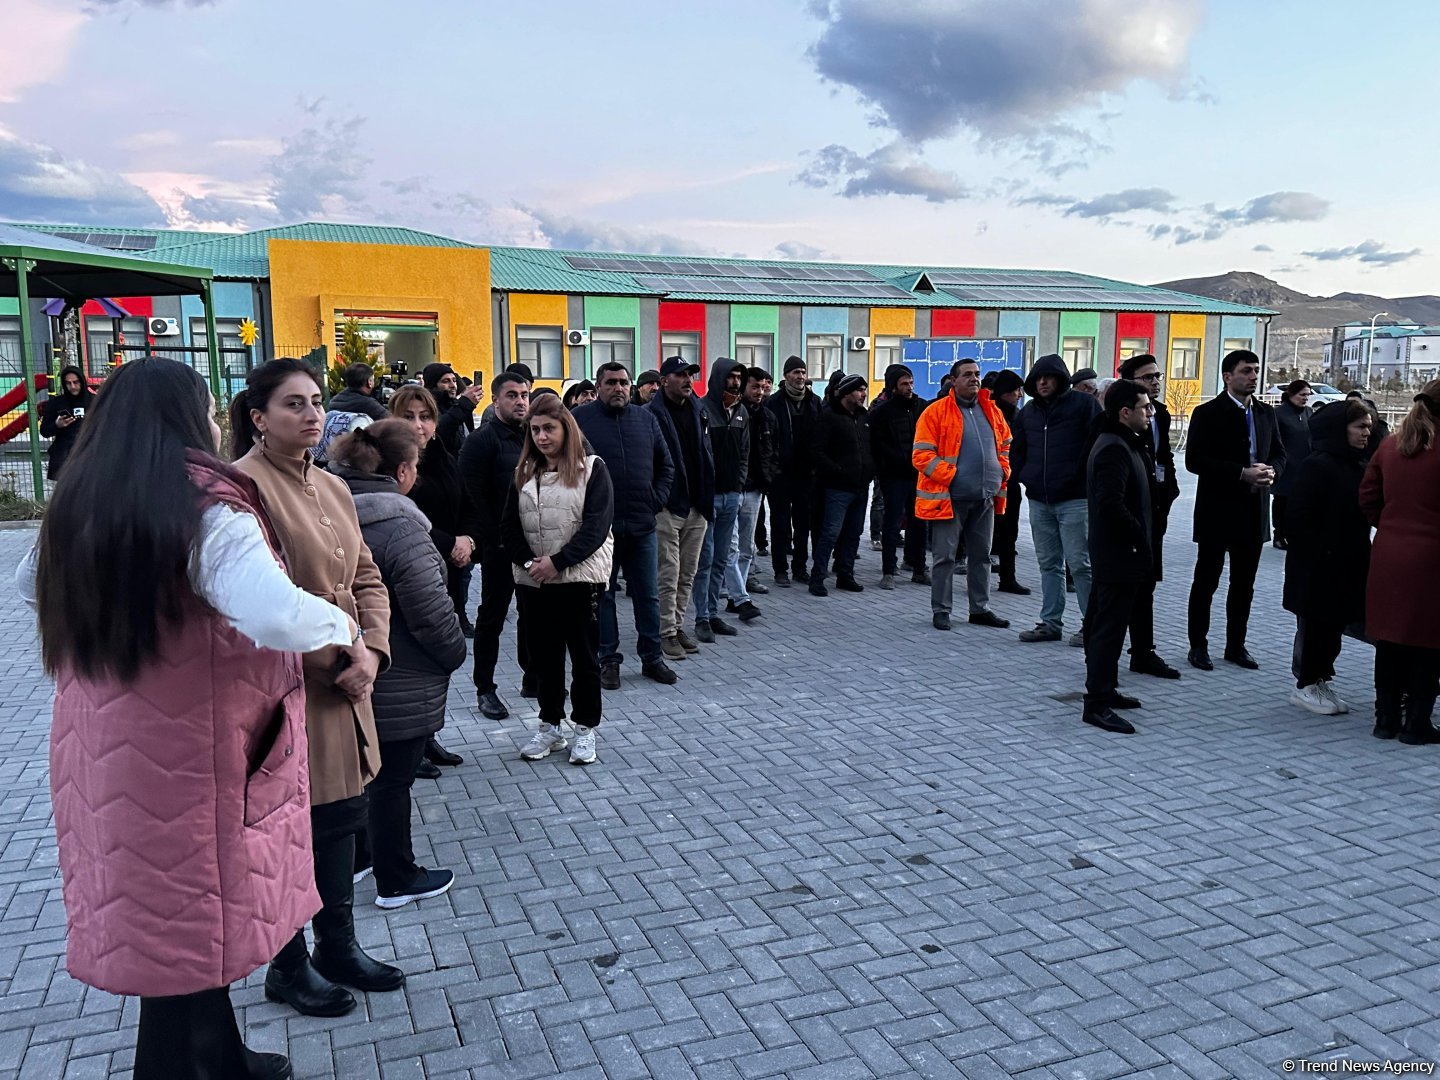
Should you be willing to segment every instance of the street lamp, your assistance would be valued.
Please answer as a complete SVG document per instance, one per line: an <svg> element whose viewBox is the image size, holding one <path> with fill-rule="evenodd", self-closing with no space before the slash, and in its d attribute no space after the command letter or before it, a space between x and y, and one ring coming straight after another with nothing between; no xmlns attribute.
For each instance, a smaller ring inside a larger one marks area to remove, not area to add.
<svg viewBox="0 0 1440 1080"><path fill-rule="evenodd" d="M1380 317L1389 315L1389 313L1381 311L1372 317L1370 331L1369 346L1367 351L1366 374L1364 386L1366 392L1371 392L1371 384L1373 362L1375 347L1375 336L1376 322Z"/></svg>
<svg viewBox="0 0 1440 1080"><path fill-rule="evenodd" d="M1298 334L1295 339L1292 357L1292 376L1298 379L1298 352L1299 346L1304 336Z"/></svg>

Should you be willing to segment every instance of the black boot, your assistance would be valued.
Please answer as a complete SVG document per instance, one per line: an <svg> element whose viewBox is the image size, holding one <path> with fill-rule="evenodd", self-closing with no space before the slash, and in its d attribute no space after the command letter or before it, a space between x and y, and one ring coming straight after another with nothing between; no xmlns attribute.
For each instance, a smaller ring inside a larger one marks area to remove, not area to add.
<svg viewBox="0 0 1440 1080"><path fill-rule="evenodd" d="M401 988L406 980L401 969L374 960L361 949L355 935L353 916L354 883L353 878L354 834L318 846L315 851L316 885L324 906L311 920L316 943L311 961L316 971L332 982L369 992L393 991Z"/></svg>
<svg viewBox="0 0 1440 1080"><path fill-rule="evenodd" d="M357 1003L349 992L320 975L312 965L304 943L303 929L281 951L272 962L265 977L264 992L268 1000L288 1004L303 1016L338 1017L353 1011Z"/></svg>
<svg viewBox="0 0 1440 1080"><path fill-rule="evenodd" d="M1372 733L1378 739L1394 739L1401 732L1402 696L1398 691L1377 688L1375 706L1375 726Z"/></svg>
<svg viewBox="0 0 1440 1080"><path fill-rule="evenodd" d="M1440 743L1440 732L1431 725L1431 716L1436 700L1436 693L1418 695L1413 693L1407 695L1404 702L1403 718L1403 727L1398 737L1400 742L1409 745L1420 745Z"/></svg>
<svg viewBox="0 0 1440 1080"><path fill-rule="evenodd" d="M459 755L448 750L439 744L437 739L432 736L427 740L424 751L424 759L438 766L458 766L463 762L463 758Z"/></svg>

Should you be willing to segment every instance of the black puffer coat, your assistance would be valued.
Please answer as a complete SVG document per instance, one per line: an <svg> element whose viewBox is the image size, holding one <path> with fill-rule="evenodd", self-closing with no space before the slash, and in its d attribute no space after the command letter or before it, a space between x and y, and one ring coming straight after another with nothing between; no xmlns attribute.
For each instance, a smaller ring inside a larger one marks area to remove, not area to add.
<svg viewBox="0 0 1440 1080"><path fill-rule="evenodd" d="M377 678L372 694L376 726L380 742L396 742L433 734L443 726L450 674L461 666L467 655L466 643L446 585L445 565L430 538L430 523L410 499L400 493L392 479L337 467L333 470L345 480L353 495L362 534L386 585L390 600L390 667Z"/></svg>

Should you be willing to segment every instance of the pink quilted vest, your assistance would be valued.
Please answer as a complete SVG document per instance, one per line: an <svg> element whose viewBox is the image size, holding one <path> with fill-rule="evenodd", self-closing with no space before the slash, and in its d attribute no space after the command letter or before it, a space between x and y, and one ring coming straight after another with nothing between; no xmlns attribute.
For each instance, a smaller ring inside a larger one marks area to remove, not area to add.
<svg viewBox="0 0 1440 1080"><path fill-rule="evenodd" d="M87 682L64 673L57 681L51 740L51 787L68 924L67 967L77 980L118 995L175 996L228 985L264 965L320 907L313 879L303 683L299 655L259 649L196 599L181 626L165 634L158 655L130 685ZM191 478L205 493L204 500L254 514L278 551L251 480L192 461Z"/></svg>

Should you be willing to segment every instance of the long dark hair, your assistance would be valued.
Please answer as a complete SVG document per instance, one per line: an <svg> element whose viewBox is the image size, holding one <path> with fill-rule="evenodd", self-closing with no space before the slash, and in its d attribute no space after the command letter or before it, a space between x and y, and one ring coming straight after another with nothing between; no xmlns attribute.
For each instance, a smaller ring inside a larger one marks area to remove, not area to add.
<svg viewBox="0 0 1440 1080"><path fill-rule="evenodd" d="M345 434L336 439L329 449L328 457L331 462L363 472L395 478L399 466L407 462L418 462L421 452L419 434L409 422L397 419L386 419Z"/></svg>
<svg viewBox="0 0 1440 1080"><path fill-rule="evenodd" d="M315 381L317 387L321 387L321 378L314 368L300 360L289 358L277 358L264 362L247 374L246 389L235 395L230 404L229 415L231 430L230 457L235 461L247 454L259 439L259 433L250 416L252 409L264 412L277 389L292 375L303 374Z"/></svg>
<svg viewBox="0 0 1440 1080"><path fill-rule="evenodd" d="M65 669L91 681L112 679L128 683L158 651L162 630L181 621L191 590L187 573L202 514L198 499L179 496L194 490L187 473L187 451L214 458L214 439L209 424L209 393L203 379L189 366L167 359L149 357L125 363L107 378L84 425L64 477L49 502L40 531L37 574L37 606L44 669L53 676Z"/></svg>

